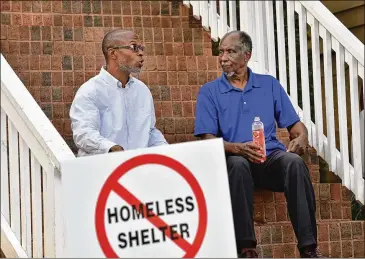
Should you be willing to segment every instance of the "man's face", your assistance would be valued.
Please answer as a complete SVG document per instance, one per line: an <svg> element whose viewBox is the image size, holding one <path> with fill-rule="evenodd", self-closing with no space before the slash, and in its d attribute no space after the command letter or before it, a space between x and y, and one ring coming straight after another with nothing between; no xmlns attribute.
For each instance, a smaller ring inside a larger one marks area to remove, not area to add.
<svg viewBox="0 0 365 259"><path fill-rule="evenodd" d="M239 36L234 34L233 34L226 37L221 43L219 49L219 62L221 66L223 71L228 74L232 74L236 73L241 69L247 66L247 64L251 56L251 52L245 52L242 50L242 46L239 40Z"/></svg>
<svg viewBox="0 0 365 259"><path fill-rule="evenodd" d="M113 49L114 53L116 57L115 61L121 71L125 71L129 73L138 73L142 69L144 60L143 55L144 55L143 48L141 42L136 34L131 32L123 35L123 40L117 41L115 47L123 47L121 48L117 48Z"/></svg>

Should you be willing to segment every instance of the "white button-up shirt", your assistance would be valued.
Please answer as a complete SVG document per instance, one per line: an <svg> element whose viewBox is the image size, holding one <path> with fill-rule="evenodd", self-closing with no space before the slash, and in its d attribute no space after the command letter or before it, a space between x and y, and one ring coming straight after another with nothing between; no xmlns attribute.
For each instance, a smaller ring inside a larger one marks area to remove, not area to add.
<svg viewBox="0 0 365 259"><path fill-rule="evenodd" d="M161 132L154 127L156 122L153 99L150 91L146 85L141 81L131 76L124 89L121 83L103 68L102 68L99 74L89 80L82 85L77 92L70 109L70 115L74 141L79 150L78 156L107 153L112 146L117 145L122 146L124 150L148 147L162 145L167 143Z"/></svg>

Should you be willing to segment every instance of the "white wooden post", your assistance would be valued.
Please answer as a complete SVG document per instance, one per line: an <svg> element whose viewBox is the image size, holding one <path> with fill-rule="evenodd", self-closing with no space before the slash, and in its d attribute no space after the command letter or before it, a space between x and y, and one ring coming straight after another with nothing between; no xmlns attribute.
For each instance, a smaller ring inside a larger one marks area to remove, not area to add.
<svg viewBox="0 0 365 259"><path fill-rule="evenodd" d="M337 82L338 109L339 127L340 146L341 158L341 168L337 169L341 177L343 185L344 185L350 188L349 162L348 143L347 119L346 104L346 96L345 73L345 66L344 64L345 54L343 46L336 41L336 66L337 74L336 72Z"/></svg>
<svg viewBox="0 0 365 259"><path fill-rule="evenodd" d="M21 240L21 235L20 214L20 205L19 172L19 163L18 140L18 133L13 123L9 119L8 121L9 145L9 171L11 172L10 177L10 212L11 226L18 240Z"/></svg>
<svg viewBox="0 0 365 259"><path fill-rule="evenodd" d="M32 153L31 156L31 174L32 196L32 215L33 249L33 257L40 258L38 257L43 257L43 237L42 216L42 201L41 196L42 198L41 187L42 183L41 178L41 167L38 161Z"/></svg>
<svg viewBox="0 0 365 259"><path fill-rule="evenodd" d="M216 43L218 40L218 26L217 15L216 0L210 0L209 3L209 12L210 14L209 19L209 23L211 30L211 37Z"/></svg>
<svg viewBox="0 0 365 259"><path fill-rule="evenodd" d="M266 24L266 29L267 41L265 45L267 46L268 64L268 68L269 74L276 78L277 77L276 72L276 61L275 52L276 54L275 45L274 24L273 6L273 2L271 1L265 1Z"/></svg>
<svg viewBox="0 0 365 259"><path fill-rule="evenodd" d="M202 18L202 27L207 31L209 31L209 16L210 12L209 8L208 1L201 1L200 4L203 10L203 12L201 12Z"/></svg>
<svg viewBox="0 0 365 259"><path fill-rule="evenodd" d="M236 6L236 1L229 1L229 5L230 21L230 31L234 31L237 30L237 23Z"/></svg>
<svg viewBox="0 0 365 259"><path fill-rule="evenodd" d="M300 3L298 6L299 20L299 31L300 47L301 59L300 57L301 65L302 99L303 110L304 114L304 122L307 127L309 144L312 145L312 141L311 112L310 95L309 84L308 61L307 32L307 28L306 11Z"/></svg>
<svg viewBox="0 0 365 259"><path fill-rule="evenodd" d="M324 35L323 42L324 65L325 85L326 112L327 134L327 147L325 151L325 158L329 165L329 170L336 172L336 152L335 154L336 148L335 136L334 113L334 104L332 70L332 57L331 50L332 52L331 36L329 32L324 28L320 25L320 32L322 29Z"/></svg>
<svg viewBox="0 0 365 259"><path fill-rule="evenodd" d="M277 2L276 0L276 6L277 28L277 37L278 49L279 71L279 80L286 92L287 90L287 80L286 69L287 71L286 64L286 57L285 44L284 23L283 4L282 0L278 0Z"/></svg>
<svg viewBox="0 0 365 259"><path fill-rule="evenodd" d="M7 117L5 112L2 107L1 110L1 164L1 212L4 216L4 218L10 225L10 217L9 184L8 160L8 150Z"/></svg>
<svg viewBox="0 0 365 259"><path fill-rule="evenodd" d="M220 14L219 23L219 37L222 38L227 32L227 5L225 0L220 0L219 3Z"/></svg>
<svg viewBox="0 0 365 259"><path fill-rule="evenodd" d="M21 198L21 219L22 235L21 242L24 249L30 258L32 254L32 250L31 223L32 223L31 218L31 196L30 185L31 187L30 180L30 157L29 148L21 136L19 136L19 152L20 174Z"/></svg>
<svg viewBox="0 0 365 259"><path fill-rule="evenodd" d="M298 113L298 104L297 81L297 74L296 55L296 51L295 28L295 12L294 1L286 1L287 7L288 38L289 70L290 90L290 94L291 100L294 106Z"/></svg>
<svg viewBox="0 0 365 259"><path fill-rule="evenodd" d="M258 59L258 73L264 74L266 70L265 67L266 62L265 61L265 55L266 51L264 39L264 31L266 26L264 16L263 6L263 2L261 1L255 1L254 3L255 17L256 17L255 22L256 40L256 44L257 48L256 50Z"/></svg>
<svg viewBox="0 0 365 259"><path fill-rule="evenodd" d="M324 157L323 138L323 128L322 97L321 74L320 60L319 37L319 27L317 19L313 19L313 23L311 27L312 56L313 81L314 95L315 113L316 141L314 138L312 143L316 143L315 147L317 151L318 155Z"/></svg>

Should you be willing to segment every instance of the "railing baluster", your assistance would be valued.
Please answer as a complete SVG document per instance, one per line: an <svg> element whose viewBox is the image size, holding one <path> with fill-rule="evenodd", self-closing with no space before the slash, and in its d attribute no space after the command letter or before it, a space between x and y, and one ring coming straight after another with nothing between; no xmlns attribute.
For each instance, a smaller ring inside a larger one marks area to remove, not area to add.
<svg viewBox="0 0 365 259"><path fill-rule="evenodd" d="M211 30L211 37L216 43L218 40L218 28L217 15L216 0L210 0L209 3L209 12L210 10L209 22Z"/></svg>
<svg viewBox="0 0 365 259"><path fill-rule="evenodd" d="M294 1L288 1L286 2L287 6L287 11L288 33L288 41L289 63L289 70L290 90L290 94L291 100L293 104L296 109L298 108L298 104L297 83L297 72L296 55L296 51L295 28L295 12Z"/></svg>
<svg viewBox="0 0 365 259"><path fill-rule="evenodd" d="M237 29L237 23L236 6L236 1L229 1L229 12L230 16L229 14L230 20L230 31L238 30Z"/></svg>
<svg viewBox="0 0 365 259"><path fill-rule="evenodd" d="M43 167L43 210L45 213L43 214L44 222L44 257L56 257L55 250L55 243L59 241L55 239L55 198L54 177L55 169L52 165L48 168Z"/></svg>
<svg viewBox="0 0 365 259"><path fill-rule="evenodd" d="M41 177L41 167L38 161L31 152L31 175L32 197L32 224L33 246L33 257L40 258L38 257L43 257L43 232L42 221L43 217L42 208L42 199L41 184L42 186Z"/></svg>
<svg viewBox="0 0 365 259"><path fill-rule="evenodd" d="M299 13L299 28L300 50L301 56L300 60L301 66L301 71L302 101L304 116L304 122L307 128L308 132L308 136L309 144L312 145L312 136L311 129L312 131L311 122L311 110L310 97L309 84L308 61L308 57L307 34L307 26L306 11L304 7L300 4Z"/></svg>
<svg viewBox="0 0 365 259"><path fill-rule="evenodd" d="M1 164L1 213L3 214L5 219L8 223L10 226L10 218L9 187L9 183L8 160L8 147L7 124L7 116L2 107L1 110Z"/></svg>
<svg viewBox="0 0 365 259"><path fill-rule="evenodd" d="M274 23L273 6L273 2L271 1L265 1L266 21L266 31L267 37L266 42L269 44L266 44L268 49L267 50L268 60L269 74L275 77L276 77L276 67L275 50L275 46Z"/></svg>
<svg viewBox="0 0 365 259"><path fill-rule="evenodd" d="M249 34L252 38L252 40L254 39L252 34L253 28L252 29L253 24L252 15L251 16L249 15L251 11L251 15L252 13L252 2L246 1L242 1L242 0L239 2L240 20L240 30L243 31L244 31Z"/></svg>
<svg viewBox="0 0 365 259"><path fill-rule="evenodd" d="M346 96L345 73L345 64L344 62L345 54L343 46L337 42L336 51L336 66L337 88L338 103L339 129L340 144L341 160L341 168L336 168L342 180L342 184L346 186L346 187L350 189L349 161L348 144L347 117L346 108Z"/></svg>
<svg viewBox="0 0 365 259"><path fill-rule="evenodd" d="M220 14L219 25L220 28L219 33L219 37L222 38L227 32L227 7L226 0L220 0L219 3Z"/></svg>
<svg viewBox="0 0 365 259"><path fill-rule="evenodd" d="M21 136L19 136L19 153L20 173L21 195L21 203L22 237L21 242L24 249L30 258L32 254L32 248L31 241L32 243L31 230L31 202L30 179L30 169L29 165L30 161L29 152L29 148Z"/></svg>
<svg viewBox="0 0 365 259"><path fill-rule="evenodd" d="M322 97L321 74L320 59L319 36L319 25L317 20L313 17L313 23L311 27L312 56L313 82L314 93L315 115L316 138L316 142L313 138L313 143L317 143L315 147L317 151L318 155L324 157L323 140L323 128Z"/></svg>
<svg viewBox="0 0 365 259"><path fill-rule="evenodd" d="M265 63L266 65L265 58L265 51L264 32L265 26L266 26L264 22L265 20L263 14L263 2L261 1L255 1L254 4L255 15L256 19L255 19L256 24L255 29L256 27L256 44L257 48L256 49L258 60L259 68L258 73L265 74Z"/></svg>
<svg viewBox="0 0 365 259"><path fill-rule="evenodd" d="M9 166L10 176L10 199L11 227L19 241L21 238L21 233L20 212L20 199L19 176L19 163L18 140L18 132L13 123L9 119L8 122L9 144Z"/></svg>
<svg viewBox="0 0 365 259"><path fill-rule="evenodd" d="M320 25L320 32L322 29L324 35L323 42L324 64L325 88L326 110L327 137L327 147L325 151L325 158L329 165L329 170L336 172L336 147L335 136L334 113L334 103L332 71L332 60L331 36L329 32L324 28Z"/></svg>
<svg viewBox="0 0 365 259"><path fill-rule="evenodd" d="M278 48L279 70L279 79L281 84L285 90L286 92L287 90L286 60L285 42L284 25L283 3L281 0L277 0L279 1L276 1L276 7L277 29L277 40Z"/></svg>
<svg viewBox="0 0 365 259"><path fill-rule="evenodd" d="M361 146L363 143L363 139L361 142L360 128L357 126L360 125L359 97L358 86L358 63L354 57L346 51L346 55L349 62L349 73L350 91L351 113L352 137L352 146L353 162L354 172L355 176L351 176L351 191L355 187L356 191L353 192L359 197L357 192L359 191L357 187L357 181L361 182L361 173L363 170L363 158L364 154L362 152ZM356 177L356 173L358 176L360 177Z"/></svg>
<svg viewBox="0 0 365 259"><path fill-rule="evenodd" d="M188 0L184 0L183 3L186 7L190 8L190 1Z"/></svg>
<svg viewBox="0 0 365 259"><path fill-rule="evenodd" d="M193 15L195 19L200 20L200 1L192 1L190 2L193 7Z"/></svg>
<svg viewBox="0 0 365 259"><path fill-rule="evenodd" d="M200 5L201 5L203 9L202 16L202 27L207 31L209 31L210 27L209 29L209 13L210 15L208 1L201 1Z"/></svg>

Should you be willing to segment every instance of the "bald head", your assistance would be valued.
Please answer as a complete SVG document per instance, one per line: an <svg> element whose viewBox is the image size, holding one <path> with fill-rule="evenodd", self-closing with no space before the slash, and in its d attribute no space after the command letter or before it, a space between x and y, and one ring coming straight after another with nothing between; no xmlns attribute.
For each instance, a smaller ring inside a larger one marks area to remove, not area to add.
<svg viewBox="0 0 365 259"><path fill-rule="evenodd" d="M251 38L246 32L242 31L232 31L224 35L220 42L222 44L226 39L230 38L234 38L238 40L238 45L240 45L242 51L245 52L252 52L252 42Z"/></svg>
<svg viewBox="0 0 365 259"><path fill-rule="evenodd" d="M108 60L108 49L113 46L117 46L121 44L128 44L132 39L136 39L137 35L132 31L125 30L121 29L116 29L107 33L104 37L102 43L102 50L106 60Z"/></svg>

